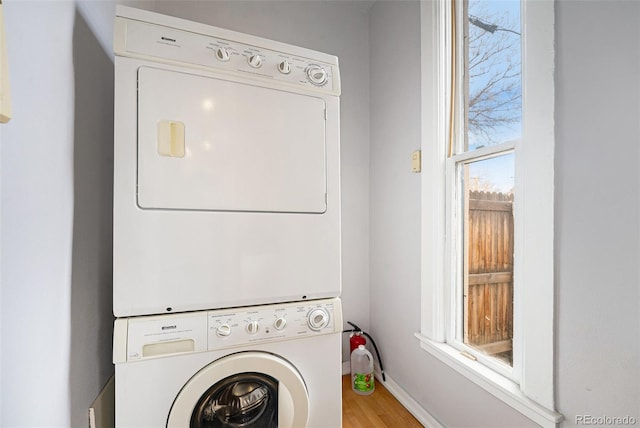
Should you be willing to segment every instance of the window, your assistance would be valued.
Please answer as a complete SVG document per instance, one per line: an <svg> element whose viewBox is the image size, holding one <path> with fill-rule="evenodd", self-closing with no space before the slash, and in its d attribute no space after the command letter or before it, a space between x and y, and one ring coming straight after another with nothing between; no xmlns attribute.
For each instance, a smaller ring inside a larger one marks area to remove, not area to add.
<svg viewBox="0 0 640 428"><path fill-rule="evenodd" d="M451 62L449 134L447 156L445 192L447 196L445 215L449 221L446 256L452 269L449 277L452 321L447 331L447 341L465 353L509 377L516 378L518 374L513 371L513 315L514 225L513 212L516 144L521 141L522 127L520 1L462 0L452 11L450 58Z"/></svg>
<svg viewBox="0 0 640 428"><path fill-rule="evenodd" d="M554 426L562 417L554 411L553 382L553 177L554 133L553 41L554 1L435 0L422 2L423 128L423 196L423 249L422 253L423 311L421 332L417 335L423 348L542 426Z"/></svg>

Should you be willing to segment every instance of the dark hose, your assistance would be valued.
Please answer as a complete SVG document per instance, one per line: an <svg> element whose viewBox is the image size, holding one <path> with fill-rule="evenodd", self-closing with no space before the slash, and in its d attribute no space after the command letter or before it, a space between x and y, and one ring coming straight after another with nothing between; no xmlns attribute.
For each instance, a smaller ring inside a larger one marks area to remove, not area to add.
<svg viewBox="0 0 640 428"><path fill-rule="evenodd" d="M386 382L386 379L382 362L381 355L373 338L366 332L365 332L352 322L348 321L346 322L354 328L350 330L344 330L343 333L355 332L359 332L365 335L371 342L375 350L376 354L379 364L383 380Z"/></svg>

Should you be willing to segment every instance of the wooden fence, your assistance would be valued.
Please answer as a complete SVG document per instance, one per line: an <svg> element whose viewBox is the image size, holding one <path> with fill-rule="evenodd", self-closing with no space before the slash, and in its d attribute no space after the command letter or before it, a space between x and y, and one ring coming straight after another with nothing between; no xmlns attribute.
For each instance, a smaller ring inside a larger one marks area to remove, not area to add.
<svg viewBox="0 0 640 428"><path fill-rule="evenodd" d="M464 333L465 342L487 353L504 359L511 363L512 356L513 314L513 193L470 191L468 197L468 205L465 250L466 255L465 290L465 309L466 319Z"/></svg>

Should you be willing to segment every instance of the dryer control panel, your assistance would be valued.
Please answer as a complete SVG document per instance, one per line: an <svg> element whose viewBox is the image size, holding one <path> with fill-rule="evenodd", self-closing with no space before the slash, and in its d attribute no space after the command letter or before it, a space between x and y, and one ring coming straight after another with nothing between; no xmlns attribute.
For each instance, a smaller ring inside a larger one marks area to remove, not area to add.
<svg viewBox="0 0 640 428"><path fill-rule="evenodd" d="M114 30L114 51L116 55L147 59L154 61L238 75L249 78L255 78L311 90L340 95L340 84L337 57L286 44L265 40L261 38L202 24L190 22L145 11L123 7L119 7Z"/></svg>
<svg viewBox="0 0 640 428"><path fill-rule="evenodd" d="M340 298L320 300L194 312L189 313L128 318L120 318L116 320L114 330L114 363L137 360L188 353L209 351L272 341L289 340L323 334L338 333L342 331L342 312Z"/></svg>

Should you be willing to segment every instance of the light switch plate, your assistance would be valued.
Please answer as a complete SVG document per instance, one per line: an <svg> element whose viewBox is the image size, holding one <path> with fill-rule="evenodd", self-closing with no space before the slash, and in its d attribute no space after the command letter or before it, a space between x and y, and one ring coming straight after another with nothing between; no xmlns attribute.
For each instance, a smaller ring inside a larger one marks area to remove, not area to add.
<svg viewBox="0 0 640 428"><path fill-rule="evenodd" d="M421 150L417 150L412 153L411 160L411 168L412 172L416 173L421 172Z"/></svg>

